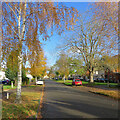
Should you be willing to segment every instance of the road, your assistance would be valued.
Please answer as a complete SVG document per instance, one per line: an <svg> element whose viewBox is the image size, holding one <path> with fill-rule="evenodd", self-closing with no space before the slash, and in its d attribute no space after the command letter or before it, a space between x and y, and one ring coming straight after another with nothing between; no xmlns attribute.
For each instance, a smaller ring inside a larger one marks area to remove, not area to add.
<svg viewBox="0 0 120 120"><path fill-rule="evenodd" d="M51 80L45 80L45 90L44 94L43 103L42 114L43 118L118 118L118 101L111 98L98 95L85 91L67 86L64 85Z"/></svg>

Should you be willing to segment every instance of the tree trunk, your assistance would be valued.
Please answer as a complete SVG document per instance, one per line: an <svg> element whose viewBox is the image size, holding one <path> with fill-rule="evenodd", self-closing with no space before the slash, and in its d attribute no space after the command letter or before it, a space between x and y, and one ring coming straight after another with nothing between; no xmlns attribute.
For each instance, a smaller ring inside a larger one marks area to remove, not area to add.
<svg viewBox="0 0 120 120"><path fill-rule="evenodd" d="M11 88L13 88L13 81L11 81Z"/></svg>
<svg viewBox="0 0 120 120"><path fill-rule="evenodd" d="M65 84L65 75L63 78Z"/></svg>
<svg viewBox="0 0 120 120"><path fill-rule="evenodd" d="M22 52L20 52L20 56L18 56L18 68L19 66L18 72L18 76L17 87L17 91L15 103L21 103L21 91L22 77Z"/></svg>
<svg viewBox="0 0 120 120"><path fill-rule="evenodd" d="M94 82L93 79L93 71L90 71L90 82L93 83Z"/></svg>
<svg viewBox="0 0 120 120"><path fill-rule="evenodd" d="M17 91L15 103L19 103L17 104L21 103L21 91L22 77L22 48L23 44L22 41L24 37L25 29L25 23L26 9L26 0L25 2L23 15L21 16L22 6L22 2L20 3L20 7L18 21L18 28L19 42L19 49L18 64L18 76L17 87ZM23 21L23 25L21 27L21 18L22 16ZM21 29L22 27L22 31Z"/></svg>
<svg viewBox="0 0 120 120"><path fill-rule="evenodd" d="M37 81L37 77L35 75L35 84Z"/></svg>

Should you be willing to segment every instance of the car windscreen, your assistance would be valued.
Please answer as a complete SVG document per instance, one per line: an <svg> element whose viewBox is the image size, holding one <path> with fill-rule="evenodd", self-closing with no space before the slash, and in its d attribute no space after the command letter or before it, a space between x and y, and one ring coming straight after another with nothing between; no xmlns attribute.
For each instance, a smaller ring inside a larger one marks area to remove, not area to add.
<svg viewBox="0 0 120 120"><path fill-rule="evenodd" d="M81 79L79 80L83 81L83 79Z"/></svg>
<svg viewBox="0 0 120 120"><path fill-rule="evenodd" d="M76 82L80 82L80 80L76 80Z"/></svg>

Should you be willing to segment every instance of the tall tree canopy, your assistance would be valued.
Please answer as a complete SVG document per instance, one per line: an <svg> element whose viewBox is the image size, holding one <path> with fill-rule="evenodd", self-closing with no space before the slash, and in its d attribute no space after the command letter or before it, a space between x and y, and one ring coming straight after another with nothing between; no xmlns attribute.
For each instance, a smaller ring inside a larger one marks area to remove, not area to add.
<svg viewBox="0 0 120 120"><path fill-rule="evenodd" d="M50 37L49 33L51 29L51 36L53 33L53 29L56 28L56 30L59 34L63 32L66 29L70 29L74 22L75 22L75 18L77 17L77 10L73 8L68 8L61 4L55 4L52 2L40 2L42 3L36 2L3 2L2 5L2 23L3 21L2 28L2 32L3 42L2 40L3 57L4 61L5 61L9 52L13 50L17 50L18 52L18 81L17 90L16 103L20 103L21 101L21 91L22 71L22 67L23 55L26 56L30 54L34 56L34 54L38 54L41 49L39 38L41 34L43 40L48 40L46 39Z"/></svg>
<svg viewBox="0 0 120 120"><path fill-rule="evenodd" d="M92 7L92 8L94 15L94 20L96 20L100 22L103 26L104 28L102 29L110 32L110 34L114 35L112 34L117 34L118 36L118 18L119 6L118 4L120 3L116 2L95 2Z"/></svg>
<svg viewBox="0 0 120 120"><path fill-rule="evenodd" d="M76 54L77 53L81 56L84 61L84 64L87 68L90 74L90 82L93 82L93 78L94 68L97 67L96 60L103 55L107 54L108 55L117 54L118 50L117 44L118 42L116 34L112 35L111 33L110 35L111 30L106 28L108 27L103 24L103 23L99 21L94 18L94 14L91 14L91 17L87 16L86 18L81 16L80 15L79 21L76 26L76 28L72 34L69 34L69 36L64 38L66 39L66 40L64 44L64 47L70 51L71 51Z"/></svg>

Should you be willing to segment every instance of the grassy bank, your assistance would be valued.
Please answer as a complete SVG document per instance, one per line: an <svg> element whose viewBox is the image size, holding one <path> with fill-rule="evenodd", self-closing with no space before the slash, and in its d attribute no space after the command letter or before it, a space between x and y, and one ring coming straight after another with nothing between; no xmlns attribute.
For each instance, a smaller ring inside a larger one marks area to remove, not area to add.
<svg viewBox="0 0 120 120"><path fill-rule="evenodd" d="M6 119L13 118L20 119L32 117L34 118L36 117L39 104L41 92L42 86L27 86L29 87L24 87L26 88L22 89L22 103L20 104L16 104L14 103L16 95L16 93L14 92L10 94L10 97L8 101L6 98L6 96L3 96L2 107L2 118L8 118Z"/></svg>
<svg viewBox="0 0 120 120"><path fill-rule="evenodd" d="M120 95L119 97L120 92L117 90L109 90L99 89L93 88L95 89L90 89L90 92L101 95L107 96L120 100Z"/></svg>

